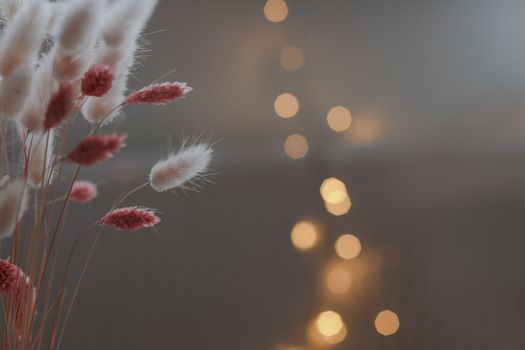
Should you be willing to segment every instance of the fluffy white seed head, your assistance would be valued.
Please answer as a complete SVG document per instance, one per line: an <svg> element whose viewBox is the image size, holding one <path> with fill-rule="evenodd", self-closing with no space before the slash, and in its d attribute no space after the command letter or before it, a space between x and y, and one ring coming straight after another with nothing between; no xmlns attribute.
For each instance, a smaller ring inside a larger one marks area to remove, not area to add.
<svg viewBox="0 0 525 350"><path fill-rule="evenodd" d="M94 51L95 49L91 48L86 51L76 56L72 56L64 55L58 52L54 55L53 70L54 77L60 82L69 83L74 81L80 78L89 68L92 63Z"/></svg>
<svg viewBox="0 0 525 350"><path fill-rule="evenodd" d="M8 75L0 82L0 115L5 118L13 118L20 112L24 105L30 92L33 73L34 71L32 67L27 64L20 65Z"/></svg>
<svg viewBox="0 0 525 350"><path fill-rule="evenodd" d="M39 132L44 129L44 121L47 108L50 99L52 95L58 88L58 83L53 76L53 65L54 51L52 51L43 58L34 75L30 94L20 114L20 122L29 130Z"/></svg>
<svg viewBox="0 0 525 350"><path fill-rule="evenodd" d="M2 18L5 22L8 22L12 20L12 19L23 5L23 1L21 0L0 0L0 14Z"/></svg>
<svg viewBox="0 0 525 350"><path fill-rule="evenodd" d="M201 143L189 146L176 153L172 154L165 159L160 161L152 167L150 174L150 183L152 188L157 192L161 192L182 186L196 177L203 174L207 170L213 154L213 150L206 144Z"/></svg>
<svg viewBox="0 0 525 350"><path fill-rule="evenodd" d="M26 143L26 148L29 152L29 156L27 172L27 182L30 187L37 189L52 183L54 177L53 164L54 159L53 155L54 137L54 132L53 129L49 131L49 136L45 133L41 134L33 133L30 134Z"/></svg>
<svg viewBox="0 0 525 350"><path fill-rule="evenodd" d="M93 47L99 35L100 22L105 4L105 0L71 0L66 3L58 29L57 38L60 55L69 56L75 57L80 54Z"/></svg>
<svg viewBox="0 0 525 350"><path fill-rule="evenodd" d="M47 32L49 17L49 9L46 5L46 2L41 0L25 0L24 5L16 14L8 24L2 37L0 43L0 75L5 77L11 73L15 68L24 63L34 65L38 52Z"/></svg>
<svg viewBox="0 0 525 350"><path fill-rule="evenodd" d="M28 202L28 191L23 180L17 179L7 183L0 191L0 239L4 239L13 235L16 225L24 214L27 208Z"/></svg>
<svg viewBox="0 0 525 350"><path fill-rule="evenodd" d="M119 0L113 2L105 18L103 26L103 37L105 41L109 46L120 47L128 45L136 40L138 35L142 32L147 22L151 16L157 4L157 0Z"/></svg>

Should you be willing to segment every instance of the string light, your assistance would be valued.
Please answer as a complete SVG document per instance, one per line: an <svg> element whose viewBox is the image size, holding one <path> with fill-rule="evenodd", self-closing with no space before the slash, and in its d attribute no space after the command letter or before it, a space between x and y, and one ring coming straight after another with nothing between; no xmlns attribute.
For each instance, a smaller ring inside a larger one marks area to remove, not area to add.
<svg viewBox="0 0 525 350"><path fill-rule="evenodd" d="M303 136L298 134L294 134L287 137L284 144L284 148L285 152L290 158L295 159L300 159L304 157L308 152L309 148L307 139Z"/></svg>
<svg viewBox="0 0 525 350"><path fill-rule="evenodd" d="M316 246L320 238L320 235L318 229L312 222L306 221L299 221L293 228L291 234L291 239L293 244L297 249L305 251L311 249Z"/></svg>
<svg viewBox="0 0 525 350"><path fill-rule="evenodd" d="M339 237L336 241L335 246L335 250L338 256L346 260L355 259L360 253L362 248L359 239L353 235L349 234L344 234Z"/></svg>
<svg viewBox="0 0 525 350"><path fill-rule="evenodd" d="M352 123L352 117L350 111L346 108L342 106L337 106L332 108L329 112L327 116L327 121L330 128L336 132L340 132L344 131L348 129Z"/></svg>
<svg viewBox="0 0 525 350"><path fill-rule="evenodd" d="M305 58L302 50L294 46L289 46L291 47L287 47L281 52L280 59L281 66L286 70L292 72L300 70L303 66L305 62Z"/></svg>
<svg viewBox="0 0 525 350"><path fill-rule="evenodd" d="M400 322L398 317L396 313L390 310L384 310L379 313L374 321L377 332L385 336L393 335L397 332L400 326Z"/></svg>
<svg viewBox="0 0 525 350"><path fill-rule="evenodd" d="M330 291L336 294L340 294L348 292L351 288L352 284L352 280L349 272L345 269L341 267L332 268L328 273L326 277L326 283Z"/></svg>
<svg viewBox="0 0 525 350"><path fill-rule="evenodd" d="M345 201L348 196L346 187L344 183L340 180L336 178L332 177L331 178L325 179L321 185L320 190L321 195L324 201L333 204L339 204Z"/></svg>
<svg viewBox="0 0 525 350"><path fill-rule="evenodd" d="M289 118L293 117L298 113L299 109L299 103L296 97L289 93L283 93L276 98L274 105L275 110L278 115L283 118Z"/></svg>
<svg viewBox="0 0 525 350"><path fill-rule="evenodd" d="M347 194L345 198L342 203L334 204L325 201L324 204L327 211L331 214L335 216L341 216L346 214L350 211L351 207L351 202L350 198Z"/></svg>
<svg viewBox="0 0 525 350"><path fill-rule="evenodd" d="M288 15L288 8L286 2L282 0L268 0L265 5L263 10L265 16L268 21L276 23L284 21Z"/></svg>
<svg viewBox="0 0 525 350"><path fill-rule="evenodd" d="M332 337L337 335L344 327L343 322L341 316L337 313L333 311L329 310L330 311L325 311L319 314L315 322L317 329L322 336L328 337Z"/></svg>

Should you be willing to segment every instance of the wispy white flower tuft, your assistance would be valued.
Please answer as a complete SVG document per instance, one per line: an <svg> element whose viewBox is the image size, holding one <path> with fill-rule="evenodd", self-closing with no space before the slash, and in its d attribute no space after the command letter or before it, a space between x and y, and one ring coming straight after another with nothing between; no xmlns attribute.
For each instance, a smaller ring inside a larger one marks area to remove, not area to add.
<svg viewBox="0 0 525 350"><path fill-rule="evenodd" d="M0 14L4 21L9 22L16 14L22 6L23 4L23 0L0 0Z"/></svg>
<svg viewBox="0 0 525 350"><path fill-rule="evenodd" d="M102 12L105 4L105 0L69 0L66 4L63 12L58 34L58 46L61 54L71 54L73 57L85 51L89 48L93 47L98 37L99 29L99 22L102 16Z"/></svg>
<svg viewBox="0 0 525 350"><path fill-rule="evenodd" d="M100 20L105 6L105 0L71 0L64 5L63 14L63 19L59 22L57 30L57 50L54 65L55 77L62 82L70 82L79 78L90 66L94 55L94 47L99 35Z"/></svg>
<svg viewBox="0 0 525 350"><path fill-rule="evenodd" d="M8 24L2 37L0 43L0 75L5 77L11 73L15 68L24 63L33 65L41 46L42 42L46 35L49 17L49 9L46 5L46 1L36 0L25 0L24 5L16 14Z"/></svg>
<svg viewBox="0 0 525 350"><path fill-rule="evenodd" d="M17 224L26 211L28 202L28 193L24 181L20 179L12 180L4 187L0 191L0 239L4 239L12 235Z"/></svg>
<svg viewBox="0 0 525 350"><path fill-rule="evenodd" d="M58 88L58 83L53 76L53 61L54 51L52 51L43 58L35 73L32 84L30 95L20 114L20 120L25 127L29 130L39 132L44 130L44 119L49 102L52 95Z"/></svg>
<svg viewBox="0 0 525 350"><path fill-rule="evenodd" d="M22 64L15 69L0 82L0 115L5 118L11 118L16 116L22 109L26 101L31 89L31 82L34 71L32 67L27 64Z"/></svg>
<svg viewBox="0 0 525 350"><path fill-rule="evenodd" d="M120 47L130 45L130 43L136 40L138 35L142 32L147 22L151 16L157 4L157 0L120 0L114 2L110 8L105 20L103 27L103 37L107 45L114 47Z"/></svg>
<svg viewBox="0 0 525 350"><path fill-rule="evenodd" d="M151 186L155 191L160 192L166 191L183 185L198 176L203 174L207 170L213 154L213 150L206 144L201 143L189 146L176 153L172 154L165 159L160 161L152 167L150 174L150 182Z"/></svg>
<svg viewBox="0 0 525 350"><path fill-rule="evenodd" d="M53 155L54 137L54 130L49 130L48 132L41 134L31 133L26 143L26 148L29 153L29 157L27 165L27 182L30 187L37 189L43 185L45 186L52 183L54 176L53 163L54 159Z"/></svg>

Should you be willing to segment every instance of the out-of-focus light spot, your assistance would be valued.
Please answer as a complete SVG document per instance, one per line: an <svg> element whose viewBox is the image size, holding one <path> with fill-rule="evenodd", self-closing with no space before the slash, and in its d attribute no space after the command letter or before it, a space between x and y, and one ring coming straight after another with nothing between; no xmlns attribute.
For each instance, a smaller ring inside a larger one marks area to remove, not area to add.
<svg viewBox="0 0 525 350"><path fill-rule="evenodd" d="M351 207L351 201L348 195L347 194L345 198L342 203L332 204L326 201L324 202L326 210L331 214L337 216L341 216L346 214L350 211Z"/></svg>
<svg viewBox="0 0 525 350"><path fill-rule="evenodd" d="M263 8L266 19L272 22L280 22L285 20L288 15L288 8L286 2L283 0L268 0Z"/></svg>
<svg viewBox="0 0 525 350"><path fill-rule="evenodd" d="M303 66L305 61L304 55L302 50L293 46L285 48L282 52L280 56L280 61L282 66L285 70L292 71L296 71L300 70Z"/></svg>
<svg viewBox="0 0 525 350"><path fill-rule="evenodd" d="M345 138L351 143L361 146L365 146L375 144L385 137L387 127L386 123L379 113L371 112L357 115L353 120L352 126L345 135Z"/></svg>
<svg viewBox="0 0 525 350"><path fill-rule="evenodd" d="M346 327L343 322L343 324L341 329L336 335L332 336L325 336L323 337L326 342L330 344L337 344L341 342L345 339L347 335L347 331Z"/></svg>
<svg viewBox="0 0 525 350"><path fill-rule="evenodd" d="M291 239L293 244L297 249L302 250L309 250L316 246L319 240L319 233L317 227L312 223L308 221L300 221L293 227L291 235Z"/></svg>
<svg viewBox="0 0 525 350"><path fill-rule="evenodd" d="M337 313L333 311L324 311L317 317L315 322L317 329L322 336L327 337L332 337L338 334L343 329L344 325L341 316Z"/></svg>
<svg viewBox="0 0 525 350"><path fill-rule="evenodd" d="M320 189L321 195L325 202L332 204L339 204L345 201L348 196L346 187L344 183L340 180L332 177L324 180L322 184Z"/></svg>
<svg viewBox="0 0 525 350"><path fill-rule="evenodd" d="M284 144L284 148L285 152L290 158L295 159L299 159L304 157L308 152L309 148L307 139L303 136L298 134L294 134L287 137Z"/></svg>
<svg viewBox="0 0 525 350"><path fill-rule="evenodd" d="M327 119L328 124L331 129L337 132L341 132L348 129L352 123L352 117L350 111L346 108L342 106L336 106L331 109L328 114Z"/></svg>
<svg viewBox="0 0 525 350"><path fill-rule="evenodd" d="M400 322L398 317L396 313L390 310L385 310L380 312L377 316L375 320L375 325L377 332L385 336L393 335L397 332L400 326Z"/></svg>
<svg viewBox="0 0 525 350"><path fill-rule="evenodd" d="M336 241L335 245L335 249L338 256L344 259L348 260L356 258L360 253L362 248L359 239L353 235L349 234L344 234L339 237Z"/></svg>
<svg viewBox="0 0 525 350"><path fill-rule="evenodd" d="M346 269L340 267L336 267L329 271L326 277L326 283L330 291L334 293L339 294L345 293L349 291L352 285L352 280L350 274Z"/></svg>
<svg viewBox="0 0 525 350"><path fill-rule="evenodd" d="M278 115L283 118L289 118L293 117L298 113L299 109L299 103L296 97L289 93L283 93L276 98L274 105L275 110Z"/></svg>

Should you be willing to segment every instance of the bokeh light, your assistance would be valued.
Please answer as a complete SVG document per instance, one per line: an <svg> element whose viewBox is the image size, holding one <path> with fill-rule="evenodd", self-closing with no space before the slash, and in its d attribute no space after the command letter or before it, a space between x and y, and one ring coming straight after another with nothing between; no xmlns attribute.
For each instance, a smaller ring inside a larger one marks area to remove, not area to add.
<svg viewBox="0 0 525 350"><path fill-rule="evenodd" d="M387 132L387 123L382 113L371 111L358 114L353 120L352 125L345 134L345 139L351 143L360 146L367 146L375 144L384 139Z"/></svg>
<svg viewBox="0 0 525 350"><path fill-rule="evenodd" d="M336 241L335 246L335 250L338 256L344 259L349 260L358 257L360 253L362 248L359 240L356 236L349 234L344 234L339 237Z"/></svg>
<svg viewBox="0 0 525 350"><path fill-rule="evenodd" d="M352 284L352 280L349 272L344 268L340 267L336 267L329 270L326 277L326 283L329 290L334 293L339 294L348 292L351 288Z"/></svg>
<svg viewBox="0 0 525 350"><path fill-rule="evenodd" d="M275 23L284 21L288 15L288 8L286 2L283 0L268 0L265 5L263 11L264 9L264 14L267 20Z"/></svg>
<svg viewBox="0 0 525 350"><path fill-rule="evenodd" d="M299 134L295 134L287 137L284 144L284 148L285 152L290 158L295 159L300 159L304 157L308 152L309 148L307 139L303 136Z"/></svg>
<svg viewBox="0 0 525 350"><path fill-rule="evenodd" d="M343 202L348 196L346 187L344 183L340 180L336 178L332 177L324 180L320 188L320 192L322 197L325 202L332 204L339 204Z"/></svg>
<svg viewBox="0 0 525 350"><path fill-rule="evenodd" d="M330 310L320 313L315 322L317 329L321 335L327 337L331 337L335 336L340 333L344 326L343 321L340 315L333 311Z"/></svg>
<svg viewBox="0 0 525 350"><path fill-rule="evenodd" d="M347 194L345 198L342 203L333 204L328 202L324 202L326 210L331 214L335 216L341 216L346 214L350 211L351 207L351 202L350 198Z"/></svg>
<svg viewBox="0 0 525 350"><path fill-rule="evenodd" d="M343 323L340 331L336 334L332 336L323 336L323 337L325 341L326 342L330 344L337 344L341 342L346 338L347 334L347 330L345 324Z"/></svg>
<svg viewBox="0 0 525 350"><path fill-rule="evenodd" d="M309 250L316 246L320 239L320 235L317 227L312 222L308 221L299 221L293 228L291 234L291 239L293 244L297 249L302 250Z"/></svg>
<svg viewBox="0 0 525 350"><path fill-rule="evenodd" d="M288 71L296 71L300 70L303 66L305 62L305 58L303 52L300 48L294 46L290 46L285 48L281 53L280 58L280 62L283 68Z"/></svg>
<svg viewBox="0 0 525 350"><path fill-rule="evenodd" d="M278 115L283 118L289 118L293 117L298 113L299 109L299 103L296 97L289 93L283 93L276 98L274 105L275 110Z"/></svg>
<svg viewBox="0 0 525 350"><path fill-rule="evenodd" d="M396 313L390 310L384 310L379 313L374 321L377 332L385 336L393 335L397 332L400 326L400 322L398 317Z"/></svg>
<svg viewBox="0 0 525 350"><path fill-rule="evenodd" d="M331 109L328 114L327 119L328 124L331 129L337 132L341 132L348 129L352 123L352 117L350 111L346 108L342 106L336 106Z"/></svg>

